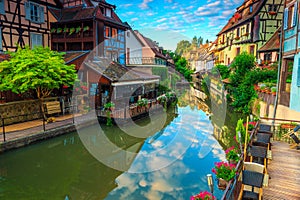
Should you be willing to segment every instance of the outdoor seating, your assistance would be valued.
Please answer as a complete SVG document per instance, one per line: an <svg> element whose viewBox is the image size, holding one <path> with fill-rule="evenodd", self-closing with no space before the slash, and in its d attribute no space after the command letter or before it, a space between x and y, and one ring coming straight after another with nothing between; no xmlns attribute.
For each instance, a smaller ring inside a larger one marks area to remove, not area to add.
<svg viewBox="0 0 300 200"><path fill-rule="evenodd" d="M267 159L268 153L267 155L268 148L260 146L256 146L252 145L250 148L250 152L249 150L250 156L250 162L253 162L258 163L264 165L265 169L265 173L267 174Z"/></svg>
<svg viewBox="0 0 300 200"><path fill-rule="evenodd" d="M238 199L254 199L261 200L263 191L262 189L263 183L264 175L265 174L254 171L244 170L242 172L242 183L240 195L241 198ZM245 186L252 188L249 190L245 190Z"/></svg>
<svg viewBox="0 0 300 200"><path fill-rule="evenodd" d="M256 141L259 142L267 144L268 148L268 150L271 150L271 142L270 144L271 137L272 135L270 134L258 132L256 136Z"/></svg>
<svg viewBox="0 0 300 200"><path fill-rule="evenodd" d="M283 139L284 137L288 137L288 136L292 138L294 140L295 144L293 144L292 143L291 148L293 148L297 147L298 151L300 148L298 145L300 144L300 140L299 139L295 133L299 130L300 130L300 125L298 125L298 126L293 129L293 130L289 132L284 135L283 134Z"/></svg>
<svg viewBox="0 0 300 200"><path fill-rule="evenodd" d="M260 124L259 127L259 131L266 131L270 132L271 130L271 126L269 125L264 124Z"/></svg>

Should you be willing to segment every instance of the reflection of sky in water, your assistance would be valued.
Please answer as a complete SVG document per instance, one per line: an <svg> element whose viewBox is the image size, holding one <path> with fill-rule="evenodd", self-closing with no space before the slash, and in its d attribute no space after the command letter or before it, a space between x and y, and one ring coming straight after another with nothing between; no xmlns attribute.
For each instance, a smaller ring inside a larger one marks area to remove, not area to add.
<svg viewBox="0 0 300 200"><path fill-rule="evenodd" d="M188 107L183 108L179 108L179 116L172 121L161 133L157 133L154 137L149 137L144 144L128 171L119 176L116 180L118 187L109 193L106 199L158 199L189 199L191 195L198 193L201 191L208 190L206 175L212 173L211 170L215 162L225 159L224 151L212 134L213 128L210 121L204 112L197 110L193 111ZM143 173L130 173L130 171L146 171L155 168L159 170ZM219 198L223 195L215 186L214 194Z"/></svg>

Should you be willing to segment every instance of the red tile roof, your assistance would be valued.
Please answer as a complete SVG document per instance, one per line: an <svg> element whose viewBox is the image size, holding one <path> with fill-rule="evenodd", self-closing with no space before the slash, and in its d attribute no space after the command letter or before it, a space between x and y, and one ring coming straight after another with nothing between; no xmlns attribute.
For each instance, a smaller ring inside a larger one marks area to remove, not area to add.
<svg viewBox="0 0 300 200"><path fill-rule="evenodd" d="M260 11L262 7L266 2L266 0L245 0L241 6L237 8L237 10L233 15L228 21L226 25L223 28L217 35L219 35L223 33L240 25L241 24L257 15L259 11ZM249 12L249 8L252 5L253 10L250 14Z"/></svg>
<svg viewBox="0 0 300 200"><path fill-rule="evenodd" d="M257 51L263 52L261 51L272 51L276 50L278 51L280 47L280 39L279 34L281 30L281 28L279 28L267 42Z"/></svg>

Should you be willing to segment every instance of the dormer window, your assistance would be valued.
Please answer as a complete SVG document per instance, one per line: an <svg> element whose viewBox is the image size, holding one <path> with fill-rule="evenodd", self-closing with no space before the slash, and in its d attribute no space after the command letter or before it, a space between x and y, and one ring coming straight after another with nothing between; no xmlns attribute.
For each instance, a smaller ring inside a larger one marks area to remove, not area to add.
<svg viewBox="0 0 300 200"><path fill-rule="evenodd" d="M253 11L253 5L250 5L249 8L249 13L252 13Z"/></svg>
<svg viewBox="0 0 300 200"><path fill-rule="evenodd" d="M111 17L111 13L112 15L111 10L110 8L106 8L105 16L110 17Z"/></svg>

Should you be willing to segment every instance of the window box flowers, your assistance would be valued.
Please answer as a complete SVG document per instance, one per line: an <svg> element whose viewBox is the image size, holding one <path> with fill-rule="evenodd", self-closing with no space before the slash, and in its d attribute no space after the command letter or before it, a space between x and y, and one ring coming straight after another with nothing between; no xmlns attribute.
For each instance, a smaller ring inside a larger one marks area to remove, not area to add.
<svg viewBox="0 0 300 200"><path fill-rule="evenodd" d="M236 174L236 165L232 164L230 164L227 162L221 161L223 162L219 162L215 163L215 167L212 170L213 173L216 174L216 175L218 179L218 185L219 189L223 190L226 189L228 182L234 178Z"/></svg>
<svg viewBox="0 0 300 200"><path fill-rule="evenodd" d="M230 164L234 164L236 165L240 159L240 157L237 150L234 146L233 146L229 148L225 151L226 154L226 158L229 162Z"/></svg>
<svg viewBox="0 0 300 200"><path fill-rule="evenodd" d="M202 192L199 193L199 194L192 196L191 196L190 200L216 200L216 197L211 194L210 192L204 191Z"/></svg>

